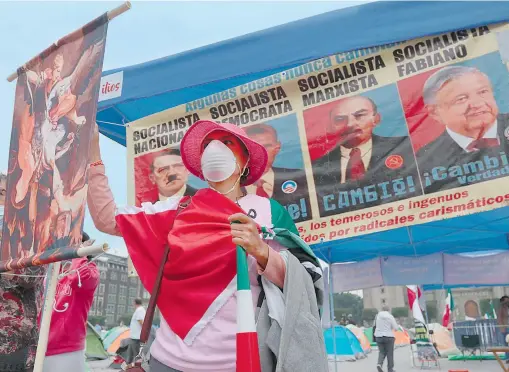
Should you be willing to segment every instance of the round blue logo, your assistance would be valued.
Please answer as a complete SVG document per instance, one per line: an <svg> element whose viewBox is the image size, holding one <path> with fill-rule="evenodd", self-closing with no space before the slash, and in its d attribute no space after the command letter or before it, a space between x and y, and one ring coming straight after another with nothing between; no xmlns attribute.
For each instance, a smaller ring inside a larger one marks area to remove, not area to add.
<svg viewBox="0 0 509 372"><path fill-rule="evenodd" d="M289 194L295 192L297 188L297 184L295 181L291 180L288 180L283 183L281 188L284 193Z"/></svg>

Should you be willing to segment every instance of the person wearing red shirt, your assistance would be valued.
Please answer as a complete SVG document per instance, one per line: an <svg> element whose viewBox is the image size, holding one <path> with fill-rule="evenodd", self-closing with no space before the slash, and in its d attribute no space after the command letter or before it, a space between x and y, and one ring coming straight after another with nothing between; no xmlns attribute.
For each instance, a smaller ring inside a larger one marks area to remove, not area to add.
<svg viewBox="0 0 509 372"><path fill-rule="evenodd" d="M91 262L89 258L84 257L69 261L70 268L63 265L62 273L65 275L59 280L55 299L46 354L43 372L85 372L85 344L87 328L87 316L93 302L94 294L100 280L100 275L95 263ZM83 232L83 245L90 245L94 242Z"/></svg>

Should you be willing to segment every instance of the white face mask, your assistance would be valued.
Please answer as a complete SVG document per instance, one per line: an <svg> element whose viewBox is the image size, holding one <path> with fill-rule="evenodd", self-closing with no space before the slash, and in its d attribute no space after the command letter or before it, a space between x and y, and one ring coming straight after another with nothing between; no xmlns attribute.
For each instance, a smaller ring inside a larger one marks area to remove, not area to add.
<svg viewBox="0 0 509 372"><path fill-rule="evenodd" d="M224 181L233 175L234 172L237 165L236 159L232 151L223 143L217 140L213 140L208 144L203 153L201 159L201 166L203 175L206 180L213 182L220 182Z"/></svg>

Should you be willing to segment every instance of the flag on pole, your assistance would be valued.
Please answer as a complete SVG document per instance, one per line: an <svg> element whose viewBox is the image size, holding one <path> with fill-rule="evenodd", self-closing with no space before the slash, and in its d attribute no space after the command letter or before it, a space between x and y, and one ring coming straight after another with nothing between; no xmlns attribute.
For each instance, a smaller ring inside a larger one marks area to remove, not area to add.
<svg viewBox="0 0 509 372"><path fill-rule="evenodd" d="M257 372L261 371L252 297L245 253L243 249L234 245L231 236L231 228L228 217L236 213L246 213L253 217L262 215L268 217L273 227L260 227L263 238L274 240L294 254L308 271L312 270L315 279L321 272L318 261L307 244L298 237L298 232L288 212L278 202L257 196L239 200L240 205L210 189L201 189L192 197L172 198L152 204L146 202L140 207L119 208L116 219L137 272L145 288L153 288L158 266L161 262L165 244L170 244L170 253L165 268L157 304L165 321L176 335L187 345L192 345L194 341L228 299L236 293L237 309L237 372Z"/></svg>
<svg viewBox="0 0 509 372"><path fill-rule="evenodd" d="M452 319L452 312L454 308L454 304L451 290L449 289L447 293L442 323L443 326L446 327L448 326Z"/></svg>
<svg viewBox="0 0 509 372"><path fill-rule="evenodd" d="M493 319L497 319L498 317L497 318L497 313L494 307L493 302L494 301L490 300L490 307L493 318Z"/></svg>
<svg viewBox="0 0 509 372"><path fill-rule="evenodd" d="M411 286L407 286L407 291L408 301L410 309L412 312L413 318L423 323L424 324L426 324L419 302L419 291L418 287L414 285L409 285Z"/></svg>
<svg viewBox="0 0 509 372"><path fill-rule="evenodd" d="M422 287L423 286L417 286L418 299L420 308L422 309L426 309L426 299L424 295L424 291Z"/></svg>
<svg viewBox="0 0 509 372"><path fill-rule="evenodd" d="M5 207L0 254L0 272L11 271L26 267L46 264L76 257L76 250L81 243L87 193L87 182L88 154L95 123L108 24L108 16L106 13L78 30L62 38L23 66L18 71L9 154L8 175L5 197Z"/></svg>

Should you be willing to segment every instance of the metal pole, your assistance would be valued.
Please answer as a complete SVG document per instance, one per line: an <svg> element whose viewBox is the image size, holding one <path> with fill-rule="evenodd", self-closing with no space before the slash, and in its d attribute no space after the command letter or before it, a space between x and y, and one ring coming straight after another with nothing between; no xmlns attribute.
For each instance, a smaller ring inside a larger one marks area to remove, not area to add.
<svg viewBox="0 0 509 372"><path fill-rule="evenodd" d="M333 339L334 361L334 372L338 372L337 363L336 337L335 327L334 320L335 316L334 315L334 300L333 296L334 292L332 268L331 255L331 250L329 247L329 293L330 309L330 314L332 330Z"/></svg>

